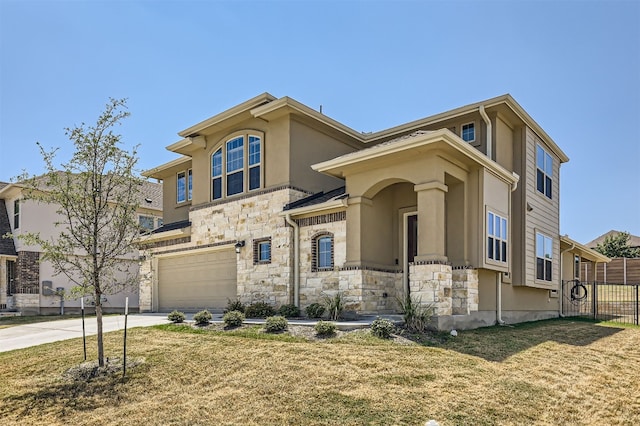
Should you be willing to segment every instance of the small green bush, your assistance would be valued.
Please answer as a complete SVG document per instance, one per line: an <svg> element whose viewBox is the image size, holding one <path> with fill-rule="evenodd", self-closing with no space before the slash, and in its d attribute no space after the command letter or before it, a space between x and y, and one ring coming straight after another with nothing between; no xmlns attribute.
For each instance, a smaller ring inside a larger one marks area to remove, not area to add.
<svg viewBox="0 0 640 426"><path fill-rule="evenodd" d="M321 318L324 314L325 310L324 306L318 303L313 303L311 304L305 308L305 312L308 318L316 319L317 318Z"/></svg>
<svg viewBox="0 0 640 426"><path fill-rule="evenodd" d="M266 318L270 316L274 316L276 313L274 308L270 305L266 303L262 302L257 302L247 306L244 313L247 318Z"/></svg>
<svg viewBox="0 0 640 426"><path fill-rule="evenodd" d="M239 311L229 311L223 315L223 321L227 326L232 327L237 327L241 325L245 319L245 315Z"/></svg>
<svg viewBox="0 0 640 426"><path fill-rule="evenodd" d="M282 316L276 315L278 316L271 316L266 318L264 326L265 331L271 333L283 331L288 328L288 321Z"/></svg>
<svg viewBox="0 0 640 426"><path fill-rule="evenodd" d="M322 336L329 336L335 334L336 326L336 324L332 322L326 321L318 321L314 326L314 330L315 330L317 335Z"/></svg>
<svg viewBox="0 0 640 426"><path fill-rule="evenodd" d="M185 321L186 317L184 313L176 310L175 310L168 314L168 320L174 323L182 323Z"/></svg>
<svg viewBox="0 0 640 426"><path fill-rule="evenodd" d="M379 338L385 339L389 338L395 329L394 324L389 320L378 317L372 322L371 327L371 334Z"/></svg>
<svg viewBox="0 0 640 426"><path fill-rule="evenodd" d="M300 309L296 306L292 304L287 304L289 305L282 305L278 310L278 315L284 316L286 318L291 318L300 317Z"/></svg>
<svg viewBox="0 0 640 426"><path fill-rule="evenodd" d="M232 300L228 299L228 302L226 307L222 313L226 313L234 311L238 311L244 313L245 311L245 306L240 300L236 299L237 300Z"/></svg>
<svg viewBox="0 0 640 426"><path fill-rule="evenodd" d="M329 317L332 321L336 321L340 319L344 310L345 306L344 300L341 292L336 292L336 294L332 297L328 295L324 295L324 304L329 313Z"/></svg>
<svg viewBox="0 0 640 426"><path fill-rule="evenodd" d="M205 325L209 324L210 320L212 319L212 315L209 311L205 310L195 313L193 318L197 326L198 325Z"/></svg>

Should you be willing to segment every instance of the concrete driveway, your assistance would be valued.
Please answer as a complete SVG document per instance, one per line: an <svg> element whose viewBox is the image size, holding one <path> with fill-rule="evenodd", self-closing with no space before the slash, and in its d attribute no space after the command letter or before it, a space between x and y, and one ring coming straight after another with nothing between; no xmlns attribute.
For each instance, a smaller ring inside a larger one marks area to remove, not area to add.
<svg viewBox="0 0 640 426"><path fill-rule="evenodd" d="M82 337L82 319L67 319L16 326L0 329L0 352L4 352L73 338ZM127 321L127 328L142 327L168 323L167 314L129 314ZM109 332L124 329L125 315L110 315L103 317L103 332ZM97 334L97 326L95 317L85 318L85 332L87 336Z"/></svg>

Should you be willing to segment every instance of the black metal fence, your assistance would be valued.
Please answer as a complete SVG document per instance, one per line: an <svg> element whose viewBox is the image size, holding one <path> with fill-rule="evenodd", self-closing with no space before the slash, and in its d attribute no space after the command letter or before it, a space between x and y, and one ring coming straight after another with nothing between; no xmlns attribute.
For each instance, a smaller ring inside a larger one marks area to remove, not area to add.
<svg viewBox="0 0 640 426"><path fill-rule="evenodd" d="M582 282L578 280L572 280L562 282L562 312L564 316L579 316L608 321L639 325L640 319L640 303L639 292L640 284L618 284L599 282Z"/></svg>

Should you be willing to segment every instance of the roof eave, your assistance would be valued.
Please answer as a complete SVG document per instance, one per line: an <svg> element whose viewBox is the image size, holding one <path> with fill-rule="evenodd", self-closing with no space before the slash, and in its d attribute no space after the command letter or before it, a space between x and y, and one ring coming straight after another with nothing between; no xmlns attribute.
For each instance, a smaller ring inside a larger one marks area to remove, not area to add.
<svg viewBox="0 0 640 426"><path fill-rule="evenodd" d="M288 215L295 216L293 217L311 213L315 213L330 210L334 210L344 208L346 208L345 201L347 199L339 199L337 200L330 200L323 203L282 211L279 215L283 217Z"/></svg>
<svg viewBox="0 0 640 426"><path fill-rule="evenodd" d="M160 174L169 169L184 163L191 161L191 158L187 156L183 156L179 158L166 163L152 169L147 170L141 173L142 177L161 179Z"/></svg>
<svg viewBox="0 0 640 426"><path fill-rule="evenodd" d="M571 249L576 249L580 252L581 256L589 260L597 262L609 263L612 259L582 244L572 239L566 235L563 236L560 236L560 240L561 242L572 246Z"/></svg>

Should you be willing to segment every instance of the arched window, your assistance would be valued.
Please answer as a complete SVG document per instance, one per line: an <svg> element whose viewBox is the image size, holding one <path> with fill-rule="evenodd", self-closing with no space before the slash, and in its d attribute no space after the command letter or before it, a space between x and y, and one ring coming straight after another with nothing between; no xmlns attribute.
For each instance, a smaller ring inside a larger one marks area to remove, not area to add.
<svg viewBox="0 0 640 426"><path fill-rule="evenodd" d="M332 234L328 232L322 232L314 236L312 240L312 271L332 270L334 266L334 239Z"/></svg>
<svg viewBox="0 0 640 426"><path fill-rule="evenodd" d="M260 132L246 131L234 135L223 143L211 156L211 177L212 181L211 194L212 200L216 200L253 190L263 187L262 166L263 137Z"/></svg>

